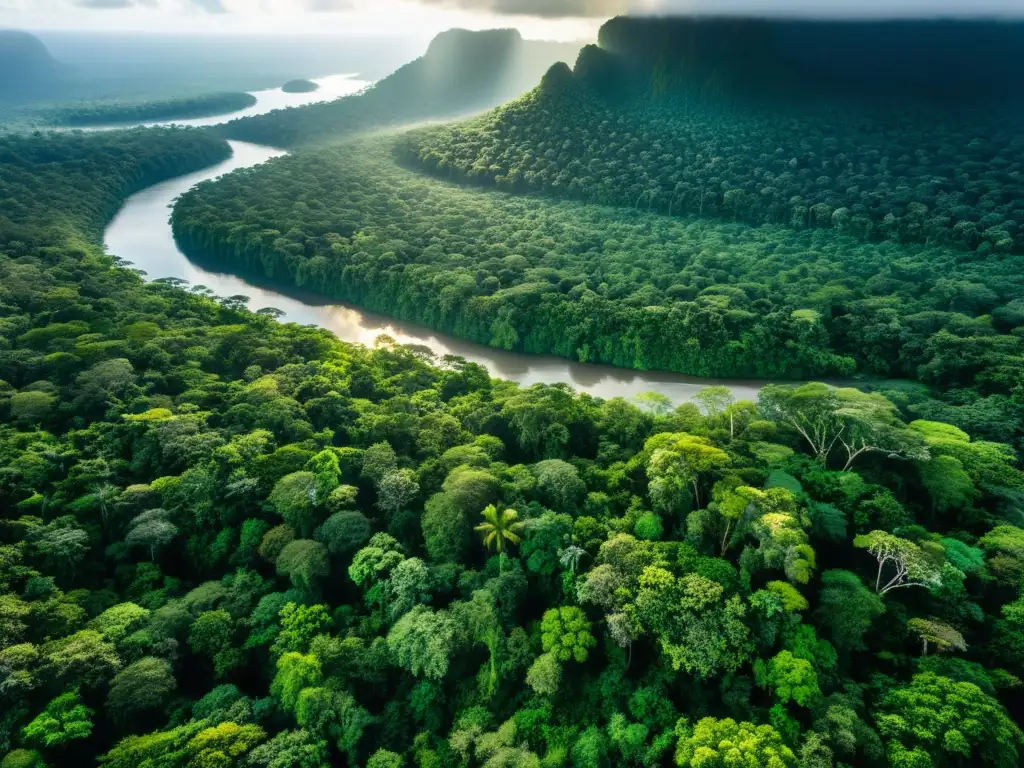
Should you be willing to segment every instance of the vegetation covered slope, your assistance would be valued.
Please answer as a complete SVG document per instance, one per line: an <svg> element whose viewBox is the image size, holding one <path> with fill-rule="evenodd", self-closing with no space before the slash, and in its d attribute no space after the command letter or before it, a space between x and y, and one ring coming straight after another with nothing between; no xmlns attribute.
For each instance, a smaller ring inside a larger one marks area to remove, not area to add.
<svg viewBox="0 0 1024 768"><path fill-rule="evenodd" d="M195 129L163 128L87 134L79 132L0 137L0 164L4 172L0 184L0 243L17 242L20 248L84 242L83 237L94 242L100 242L103 226L112 218L127 196L146 187L176 176L202 169L230 157L230 149L226 144Z"/></svg>
<svg viewBox="0 0 1024 768"><path fill-rule="evenodd" d="M968 259L949 247L867 243L833 230L794 230L780 226L751 227L686 217L669 219L636 211L477 191L425 178L396 166L387 153L389 140L372 139L294 156L205 184L183 196L172 215L176 235L190 254L237 266L482 343L628 367L669 369L699 375L805 378L862 371L923 379L947 387L974 386L985 394L1009 395L1020 384L1024 275L1020 256L997 255Z"/></svg>
<svg viewBox="0 0 1024 768"><path fill-rule="evenodd" d="M45 111L44 116L50 123L68 126L85 126L196 118L227 114L245 109L257 104L257 98L250 93L238 92L222 92L170 99L136 101L128 100L84 102L76 102L51 108Z"/></svg>
<svg viewBox="0 0 1024 768"><path fill-rule="evenodd" d="M864 258L901 302L921 302L913 315L889 317L898 329L941 316L952 350L934 370L957 371L941 404L913 385L870 393L818 384L767 387L756 403L736 402L720 387L677 409L658 396L602 401L557 385L520 388L464 361L383 342L374 350L343 344L321 329L280 324L244 309L245 297L209 298L171 281L146 282L99 249L100 229L129 191L222 157L225 145L193 130L35 136L0 142L0 767L98 766L106 768L315 768L326 764L394 768L814 766L1016 766L1021 762L1024 664L1024 479L1009 443L1024 407L1007 338L990 332L999 319L944 316L928 269L976 268L986 282L992 262L941 247L864 243L836 232L671 220L654 214L460 189L389 164L387 143L357 143L295 156L205 187L184 201L198 243L296 280L328 279L328 266L345 263L349 281L406 302L413 271L444 298L430 309L444 319L459 305L514 289L560 295L562 282L607 298L608 312L670 296L694 315L732 308L806 324L813 354L833 315L794 305L798 282L811 292ZM218 225L206 205L222 191L229 221ZM736 256L763 283L728 278ZM981 392L958 389L974 364ZM907 355L935 340L907 338ZM674 289L672 262L687 278Z"/></svg>
<svg viewBox="0 0 1024 768"><path fill-rule="evenodd" d="M97 762L102 766L374 766L704 765L721 752L755 765L1016 765L1023 736L1010 713L1020 713L1022 529L1011 524L1024 484L1010 448L898 409L885 396L816 386L767 388L758 403L735 403L719 389L678 410L651 396L641 409L621 399L601 401L560 386L519 389L455 358L430 366L421 351L385 346L373 351L340 344L324 331L288 325L160 283L147 285L88 246L69 247L102 222L100 214L82 214L83 233L70 238L50 209L4 222L0 269L5 348L0 351L0 516L0 695L3 768ZM117 187L120 172L96 157L82 191ZM41 206L62 203L43 167L29 190Z"/></svg>
<svg viewBox="0 0 1024 768"><path fill-rule="evenodd" d="M86 159L72 135L63 161L42 155L52 136L25 140L17 154L37 157L33 173L3 196L27 194L38 207L9 216L0 229L0 379L0 698L0 752L4 768L71 765L253 768L293 766L705 765L723 753L752 765L1016 765L1023 737L1019 729L1024 531L1016 526L1024 484L1010 448L935 421L914 419L915 392L901 392L902 409L881 395L815 385L767 388L757 403L735 403L719 388L678 409L652 395L638 405L577 395L564 386L519 388L455 358L431 365L421 350L383 346L373 351L339 343L323 331L248 313L237 296L218 302L162 282L146 284L91 246L105 213L69 206L61 179L76 178L81 197L126 187L114 154ZM194 131L97 136L139 167L152 141L204 142Z"/></svg>
<svg viewBox="0 0 1024 768"><path fill-rule="evenodd" d="M24 32L12 30L0 30L0 71L5 73L0 85L0 104L6 101L16 102L32 98L62 82L70 73L50 53L42 42L34 36Z"/></svg>
<svg viewBox="0 0 1024 768"><path fill-rule="evenodd" d="M946 101L922 100L927 87L885 90L869 98L861 94L878 80L868 76L839 84L774 77L774 87L752 95L732 81L761 83L757 76L758 46L747 58L729 56L734 47L722 45L715 58L705 47L685 44L688 36L701 41L708 31L682 23L652 29L635 19L616 19L607 25L600 39L619 53L592 46L582 50L574 72L560 65L550 71L539 89L472 123L424 130L415 136L409 152L425 169L451 178L607 204L644 208L668 215L694 214L799 227L835 228L868 240L943 243L982 254L1024 252L1024 180L1024 142L1019 131L1021 104L1001 94L982 99L991 83L961 77L980 92L969 102L958 96L955 79L935 80L949 93ZM741 25L730 33L742 42L751 32ZM869 50L885 59L885 38ZM803 66L816 73L824 69L813 60ZM1010 26L1023 44L1024 27Z"/></svg>
<svg viewBox="0 0 1024 768"><path fill-rule="evenodd" d="M515 29L472 31L454 29L440 34L431 42L425 55L400 68L361 93L331 102L284 110L231 122L219 129L222 135L230 138L284 147L323 142L368 130L428 119L451 118L495 106L532 88L551 64L572 51L569 45L524 40Z"/></svg>

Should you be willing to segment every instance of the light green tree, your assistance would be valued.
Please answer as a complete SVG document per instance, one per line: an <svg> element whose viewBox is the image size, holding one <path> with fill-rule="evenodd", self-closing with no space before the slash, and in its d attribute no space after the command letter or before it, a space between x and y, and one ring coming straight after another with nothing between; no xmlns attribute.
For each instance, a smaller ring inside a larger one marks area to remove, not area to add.
<svg viewBox="0 0 1024 768"><path fill-rule="evenodd" d="M266 734L262 728L256 725L241 725L231 722L225 722L202 730L188 742L187 749L191 756L187 768L220 768L226 766L239 765L248 752L265 740Z"/></svg>
<svg viewBox="0 0 1024 768"><path fill-rule="evenodd" d="M635 600L625 608L634 625L654 636L675 670L683 669L704 679L736 669L745 662L751 648L750 632L744 621L746 609L737 595L725 599L723 585L694 573L687 574L678 579L665 569L658 567L647 567L642 572Z"/></svg>
<svg viewBox="0 0 1024 768"><path fill-rule="evenodd" d="M248 756L248 764L254 768L318 768L329 763L328 746L326 741L305 730L287 730L279 733L269 741L255 748Z"/></svg>
<svg viewBox="0 0 1024 768"><path fill-rule="evenodd" d="M914 676L910 683L893 687L885 694L875 718L880 733L887 742L888 759L895 765L934 765L961 764L1011 767L1018 765L1024 735L997 700L983 693L979 687L970 682L958 682L926 671Z"/></svg>
<svg viewBox="0 0 1024 768"><path fill-rule="evenodd" d="M703 476L720 470L731 464L731 459L727 453L716 447L706 438L685 433L660 433L648 439L644 448L649 456L647 471L651 499L657 508L670 512L677 511L683 498L682 489L687 486L691 489L696 506L701 506L701 481Z"/></svg>
<svg viewBox="0 0 1024 768"><path fill-rule="evenodd" d="M785 704L792 700L801 706L809 706L813 700L821 695L817 675L810 661L796 656L788 650L783 650L765 664L759 660L755 667L760 684L771 689L781 703Z"/></svg>
<svg viewBox="0 0 1024 768"><path fill-rule="evenodd" d="M447 611L434 611L420 604L401 617L387 635L387 645L397 662L416 676L424 675L430 679L441 680L447 672L450 660L456 649L458 634L458 626Z"/></svg>
<svg viewBox="0 0 1024 768"><path fill-rule="evenodd" d="M277 481L268 499L274 508L287 524L302 536L312 535L313 531L320 519L318 507L326 501L326 495L320 496L317 477L313 472L302 471L289 474Z"/></svg>
<svg viewBox="0 0 1024 768"><path fill-rule="evenodd" d="M507 509L500 511L493 505L489 505L480 513L484 521L473 528L481 534L484 546L488 551L493 548L499 554L499 570L502 570L505 552L508 545L519 545L522 541L522 534L525 529L525 524L517 520L518 514L515 510Z"/></svg>
<svg viewBox="0 0 1024 768"><path fill-rule="evenodd" d="M385 749L378 749L369 759L365 768L401 768L404 764L403 756Z"/></svg>
<svg viewBox="0 0 1024 768"><path fill-rule="evenodd" d="M788 768L796 765L796 756L776 730L768 725L758 725L748 722L737 722L730 718L720 720L712 717L706 717L697 722L692 728L684 727L677 745L674 763L682 768L731 768L737 766L764 768Z"/></svg>
<svg viewBox="0 0 1024 768"><path fill-rule="evenodd" d="M908 629L922 639L922 655L927 655L930 643L940 652L952 650L967 651L967 645L961 633L954 628L943 622L932 619L913 618L908 623Z"/></svg>
<svg viewBox="0 0 1024 768"><path fill-rule="evenodd" d="M419 485L413 472L407 469L400 469L387 473L379 482L377 488L378 495L377 502L377 507L387 514L392 514L407 507L416 497L419 492Z"/></svg>
<svg viewBox="0 0 1024 768"><path fill-rule="evenodd" d="M534 661L527 672L526 683L539 695L553 696L557 691L561 681L562 666L555 654L548 652L538 656Z"/></svg>
<svg viewBox="0 0 1024 768"><path fill-rule="evenodd" d="M884 595L895 588L918 586L930 589L937 587L941 583L940 570L925 554L917 544L881 530L876 530L856 537L853 543L854 547L867 550L876 560L878 564L875 587L877 594ZM883 580L883 576L888 566L887 580Z"/></svg>
<svg viewBox="0 0 1024 768"><path fill-rule="evenodd" d="M288 576L294 586L309 592L317 590L318 582L330 573L330 562L326 547L322 544L313 540L299 539L288 543L281 551L276 562L277 573Z"/></svg>
<svg viewBox="0 0 1024 768"><path fill-rule="evenodd" d="M294 652L289 652L284 654L278 659L276 667L277 671L271 685L270 692L281 702L281 706L286 710L294 710L297 704L301 690L318 685L322 679L322 672L320 663L316 656Z"/></svg>
<svg viewBox="0 0 1024 768"><path fill-rule="evenodd" d="M596 646L596 640L591 632L591 624L581 609L574 606L565 606L545 611L540 627L542 646L545 652L553 654L556 659L563 662L573 660L580 662L586 661L589 655L589 649Z"/></svg>
<svg viewBox="0 0 1024 768"><path fill-rule="evenodd" d="M56 747L75 740L89 738L93 728L92 718L94 711L83 705L78 690L74 690L65 693L50 701L42 713L36 716L22 731L22 736L28 743L44 747Z"/></svg>

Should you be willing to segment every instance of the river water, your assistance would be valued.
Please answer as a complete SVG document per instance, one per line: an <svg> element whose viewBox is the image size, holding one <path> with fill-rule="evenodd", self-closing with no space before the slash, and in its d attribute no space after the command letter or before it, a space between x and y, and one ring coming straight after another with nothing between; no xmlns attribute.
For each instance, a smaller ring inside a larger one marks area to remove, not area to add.
<svg viewBox="0 0 1024 768"><path fill-rule="evenodd" d="M528 385L536 383L568 383L578 390L603 398L619 396L628 398L644 392L659 392L677 403L685 402L709 384L729 385L737 399L755 400L762 382L746 380L712 380L665 372L645 372L568 361L562 358L508 352L438 334L432 330L317 297L232 274L209 270L190 261L176 246L169 223L170 209L176 198L200 182L265 162L286 153L281 150L249 143L231 141L232 158L206 169L150 187L130 197L105 231L107 251L131 262L151 279L170 277L186 279L194 286L204 285L219 296L246 295L252 310L272 306L286 313L284 320L321 326L334 332L341 340L372 346L378 337L385 334L400 343L426 346L439 356L454 354L486 366L492 375ZM369 84L347 75L320 79L321 90L310 94L285 94L279 90L255 92L259 103L243 112L219 117L174 121L177 125L211 125L288 106L298 106L351 94Z"/></svg>

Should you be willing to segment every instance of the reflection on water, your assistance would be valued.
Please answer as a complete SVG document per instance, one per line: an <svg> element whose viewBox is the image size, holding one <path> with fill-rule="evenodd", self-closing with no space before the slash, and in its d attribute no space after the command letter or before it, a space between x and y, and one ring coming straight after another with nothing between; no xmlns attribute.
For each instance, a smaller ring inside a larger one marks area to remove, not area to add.
<svg viewBox="0 0 1024 768"><path fill-rule="evenodd" d="M329 303L324 298L205 268L188 260L177 248L168 221L173 201L197 183L282 156L283 151L244 142L231 142L233 157L210 168L151 187L130 197L106 230L105 242L109 252L130 261L150 278L171 277L186 279L194 286L204 285L220 296L246 295L252 310L273 306L287 314L284 320L327 327L342 340L372 346L379 335L387 334L400 343L428 346L436 355L454 354L486 366L492 375L529 385L536 383L568 383L577 389L603 398L628 397L648 391L661 392L677 403L690 399L697 391L711 384L728 384L738 399L755 399L762 382L702 379L671 373L638 371L571 362L561 358L513 353L440 335L433 331L349 306ZM314 94L284 94L279 91L257 92L261 102L253 110L264 112L286 105L284 97L319 101L329 93L354 92L366 84L341 76L317 81L331 85ZM223 117L187 122L194 125L215 124L227 118Z"/></svg>

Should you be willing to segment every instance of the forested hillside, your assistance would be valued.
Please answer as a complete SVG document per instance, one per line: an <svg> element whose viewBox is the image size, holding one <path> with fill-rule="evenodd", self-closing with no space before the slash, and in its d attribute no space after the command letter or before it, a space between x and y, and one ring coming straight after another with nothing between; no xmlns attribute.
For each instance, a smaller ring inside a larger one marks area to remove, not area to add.
<svg viewBox="0 0 1024 768"><path fill-rule="evenodd" d="M257 104L257 99L252 94L241 92L224 92L170 99L137 101L131 99L111 101L76 102L49 108L42 114L49 123L67 126L98 126L126 123L197 118L236 112Z"/></svg>
<svg viewBox="0 0 1024 768"><path fill-rule="evenodd" d="M374 349L341 343L326 331L247 311L245 296L216 297L176 280L149 281L100 247L103 228L131 191L224 159L230 149L211 132L171 129L0 138L0 768L320 768L609 768L1017 767L1024 744L1024 476L1018 460L1024 414L1022 269L1015 245L972 249L930 238L874 238L848 229L658 210L653 200L604 205L466 186L456 164L423 174L416 147L457 153L503 114L441 134L363 138L296 154L207 183L182 197L174 210L174 231L191 253L234 270L248 269L495 345L632 365L803 378L860 371L921 379L836 387L818 383L765 386L756 402L736 402L725 387L710 387L682 406L655 394L602 401L561 385L521 388L463 360L380 339ZM527 116L552 85L612 110L563 67L516 109ZM311 124L274 134L302 144L329 135ZM555 161L557 146L533 152Z"/></svg>
<svg viewBox="0 0 1024 768"><path fill-rule="evenodd" d="M430 44L425 55L407 64L359 94L334 101L237 120L218 130L224 137L284 147L328 142L370 130L430 119L453 118L496 106L531 89L550 65L575 51L571 45L526 40L514 29L475 31L453 29L438 35Z"/></svg>
<svg viewBox="0 0 1024 768"><path fill-rule="evenodd" d="M40 93L59 87L70 73L50 53L42 42L31 34L14 30L0 30L0 68L5 74L0 86L0 107L5 102L17 102L38 97Z"/></svg>
<svg viewBox="0 0 1024 768"><path fill-rule="evenodd" d="M1007 397L1021 384L1024 265L1019 255L966 259L950 246L863 243L849 233L770 226L755 228L689 216L668 218L636 211L471 190L432 180L395 166L388 153L391 140L372 139L294 156L201 185L178 201L173 219L176 236L189 253L221 265L233 265L485 344L636 368L673 370L697 375L799 378L846 375L859 371L886 376L919 378L946 388L973 387L972 402L979 394Z"/></svg>
<svg viewBox="0 0 1024 768"><path fill-rule="evenodd" d="M198 170L225 159L230 155L230 147L194 129L166 128L157 130L134 130L111 133L86 134L79 132L0 137L0 163L4 172L0 183L0 243L7 247L38 248L53 246L82 245L84 237L94 244L100 242L102 228L130 194L169 178Z"/></svg>
<svg viewBox="0 0 1024 768"><path fill-rule="evenodd" d="M0 263L5 348L0 351L0 512L0 681L2 766L78 765L97 757L101 766L495 766L706 765L728 754L751 765L1016 765L1023 736L1015 723L1024 664L1019 588L1024 562L1020 503L1024 482L1010 447L916 415L928 399L911 389L872 394L817 385L767 387L757 403L736 403L720 387L677 409L658 397L603 402L559 386L520 387L491 380L478 366L384 343L373 351L341 344L325 333L245 312L243 296L216 301L163 282L146 284L90 245L109 210L78 207L58 189L58 178L78 178L80 197L128 191L114 148L132 166L170 139L196 147L167 161L188 164L208 142L189 130L76 137L57 155L30 139L11 150L32 171L15 191L39 202L35 209L7 214ZM89 146L101 150L76 177Z"/></svg>
<svg viewBox="0 0 1024 768"><path fill-rule="evenodd" d="M1024 143L1018 130L1022 113L1018 104L1001 100L973 105L844 101L833 99L738 97L711 76L701 86L671 87L672 77L660 69L648 72L641 88L616 69L617 57L599 48L583 49L574 71L556 64L535 91L473 122L423 130L410 137L408 156L426 170L448 178L517 191L536 191L581 200L649 209L668 216L690 214L796 227L834 229L870 240L940 243L986 255L1024 252L1024 181Z"/></svg>

